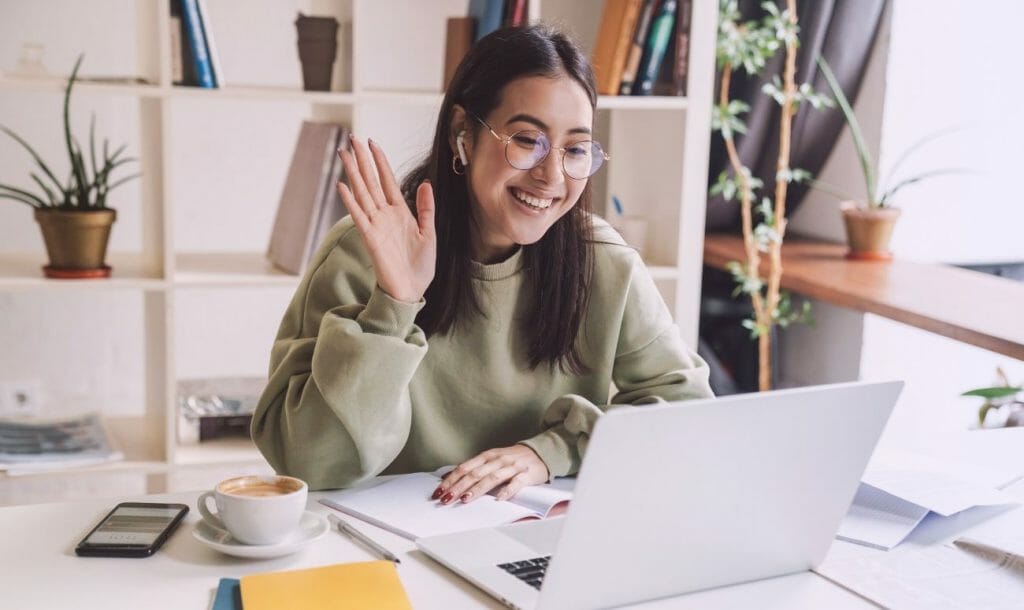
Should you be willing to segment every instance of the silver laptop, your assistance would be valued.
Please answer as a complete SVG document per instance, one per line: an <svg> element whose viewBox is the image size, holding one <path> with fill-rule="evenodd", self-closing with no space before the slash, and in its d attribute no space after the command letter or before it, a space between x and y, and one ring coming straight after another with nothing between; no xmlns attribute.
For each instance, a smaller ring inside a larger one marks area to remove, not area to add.
<svg viewBox="0 0 1024 610"><path fill-rule="evenodd" d="M824 558L904 383L848 383L615 410L603 415L595 426L566 517L418 539L422 551L512 608L550 609L603 608L807 570L819 564Z"/></svg>

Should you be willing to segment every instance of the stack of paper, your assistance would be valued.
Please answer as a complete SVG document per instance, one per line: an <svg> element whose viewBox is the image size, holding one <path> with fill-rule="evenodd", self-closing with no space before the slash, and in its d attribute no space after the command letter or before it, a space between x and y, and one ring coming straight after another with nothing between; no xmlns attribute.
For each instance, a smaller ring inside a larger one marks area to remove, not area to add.
<svg viewBox="0 0 1024 610"><path fill-rule="evenodd" d="M1019 503L1014 497L989 485L963 480L939 471L920 469L878 469L866 471L853 503L836 534L839 539L889 551L903 541L930 512L946 517L977 506L989 506Z"/></svg>

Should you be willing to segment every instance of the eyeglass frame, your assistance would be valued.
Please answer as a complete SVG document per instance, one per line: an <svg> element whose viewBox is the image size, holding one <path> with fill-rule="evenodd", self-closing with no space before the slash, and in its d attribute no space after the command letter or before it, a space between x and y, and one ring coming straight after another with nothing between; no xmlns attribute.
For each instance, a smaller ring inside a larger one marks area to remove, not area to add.
<svg viewBox="0 0 1024 610"><path fill-rule="evenodd" d="M487 128L491 134L505 145L505 157L508 164L515 169L522 171L528 171L534 169L542 164L548 157L553 150L561 151L561 170L569 179L581 181L589 179L599 171L600 167L585 178L577 178L571 175L566 171L565 162L565 156L567 147L557 147L553 145L549 136L543 130L537 129L530 129L520 130L511 135L500 136L489 124L480 117L474 113L468 113L474 118ZM513 136L524 131L537 131L544 135L548 140L550 147L546 154L537 161L536 165L525 169L519 168L512 164L508 157L508 148ZM611 160L610 155L606 152L598 141L591 139L582 141L588 141L596 144L601 150L603 160L601 165Z"/></svg>

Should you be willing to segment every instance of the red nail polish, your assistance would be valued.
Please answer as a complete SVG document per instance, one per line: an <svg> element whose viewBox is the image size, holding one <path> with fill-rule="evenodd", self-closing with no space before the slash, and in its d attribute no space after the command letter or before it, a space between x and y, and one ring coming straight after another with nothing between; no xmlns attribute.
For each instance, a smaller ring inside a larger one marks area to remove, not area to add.
<svg viewBox="0 0 1024 610"><path fill-rule="evenodd" d="M460 497L460 501L464 503L466 503L470 500L471 496L471 494L469 493L465 493Z"/></svg>
<svg viewBox="0 0 1024 610"><path fill-rule="evenodd" d="M452 493L448 491L441 499L441 503L446 504L452 501L454 497Z"/></svg>
<svg viewBox="0 0 1024 610"><path fill-rule="evenodd" d="M441 497L443 490L441 487L438 487L433 493L431 497L432 500L435 500Z"/></svg>

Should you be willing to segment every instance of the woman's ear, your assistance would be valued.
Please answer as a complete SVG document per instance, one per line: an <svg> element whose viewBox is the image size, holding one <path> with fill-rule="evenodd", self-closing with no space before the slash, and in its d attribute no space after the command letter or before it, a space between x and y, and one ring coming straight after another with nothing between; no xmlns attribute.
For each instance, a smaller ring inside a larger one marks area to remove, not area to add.
<svg viewBox="0 0 1024 610"><path fill-rule="evenodd" d="M448 137L449 145L454 154L457 154L463 165L468 164L470 155L472 151L472 138L467 121L467 114L464 108L459 105L453 105Z"/></svg>

